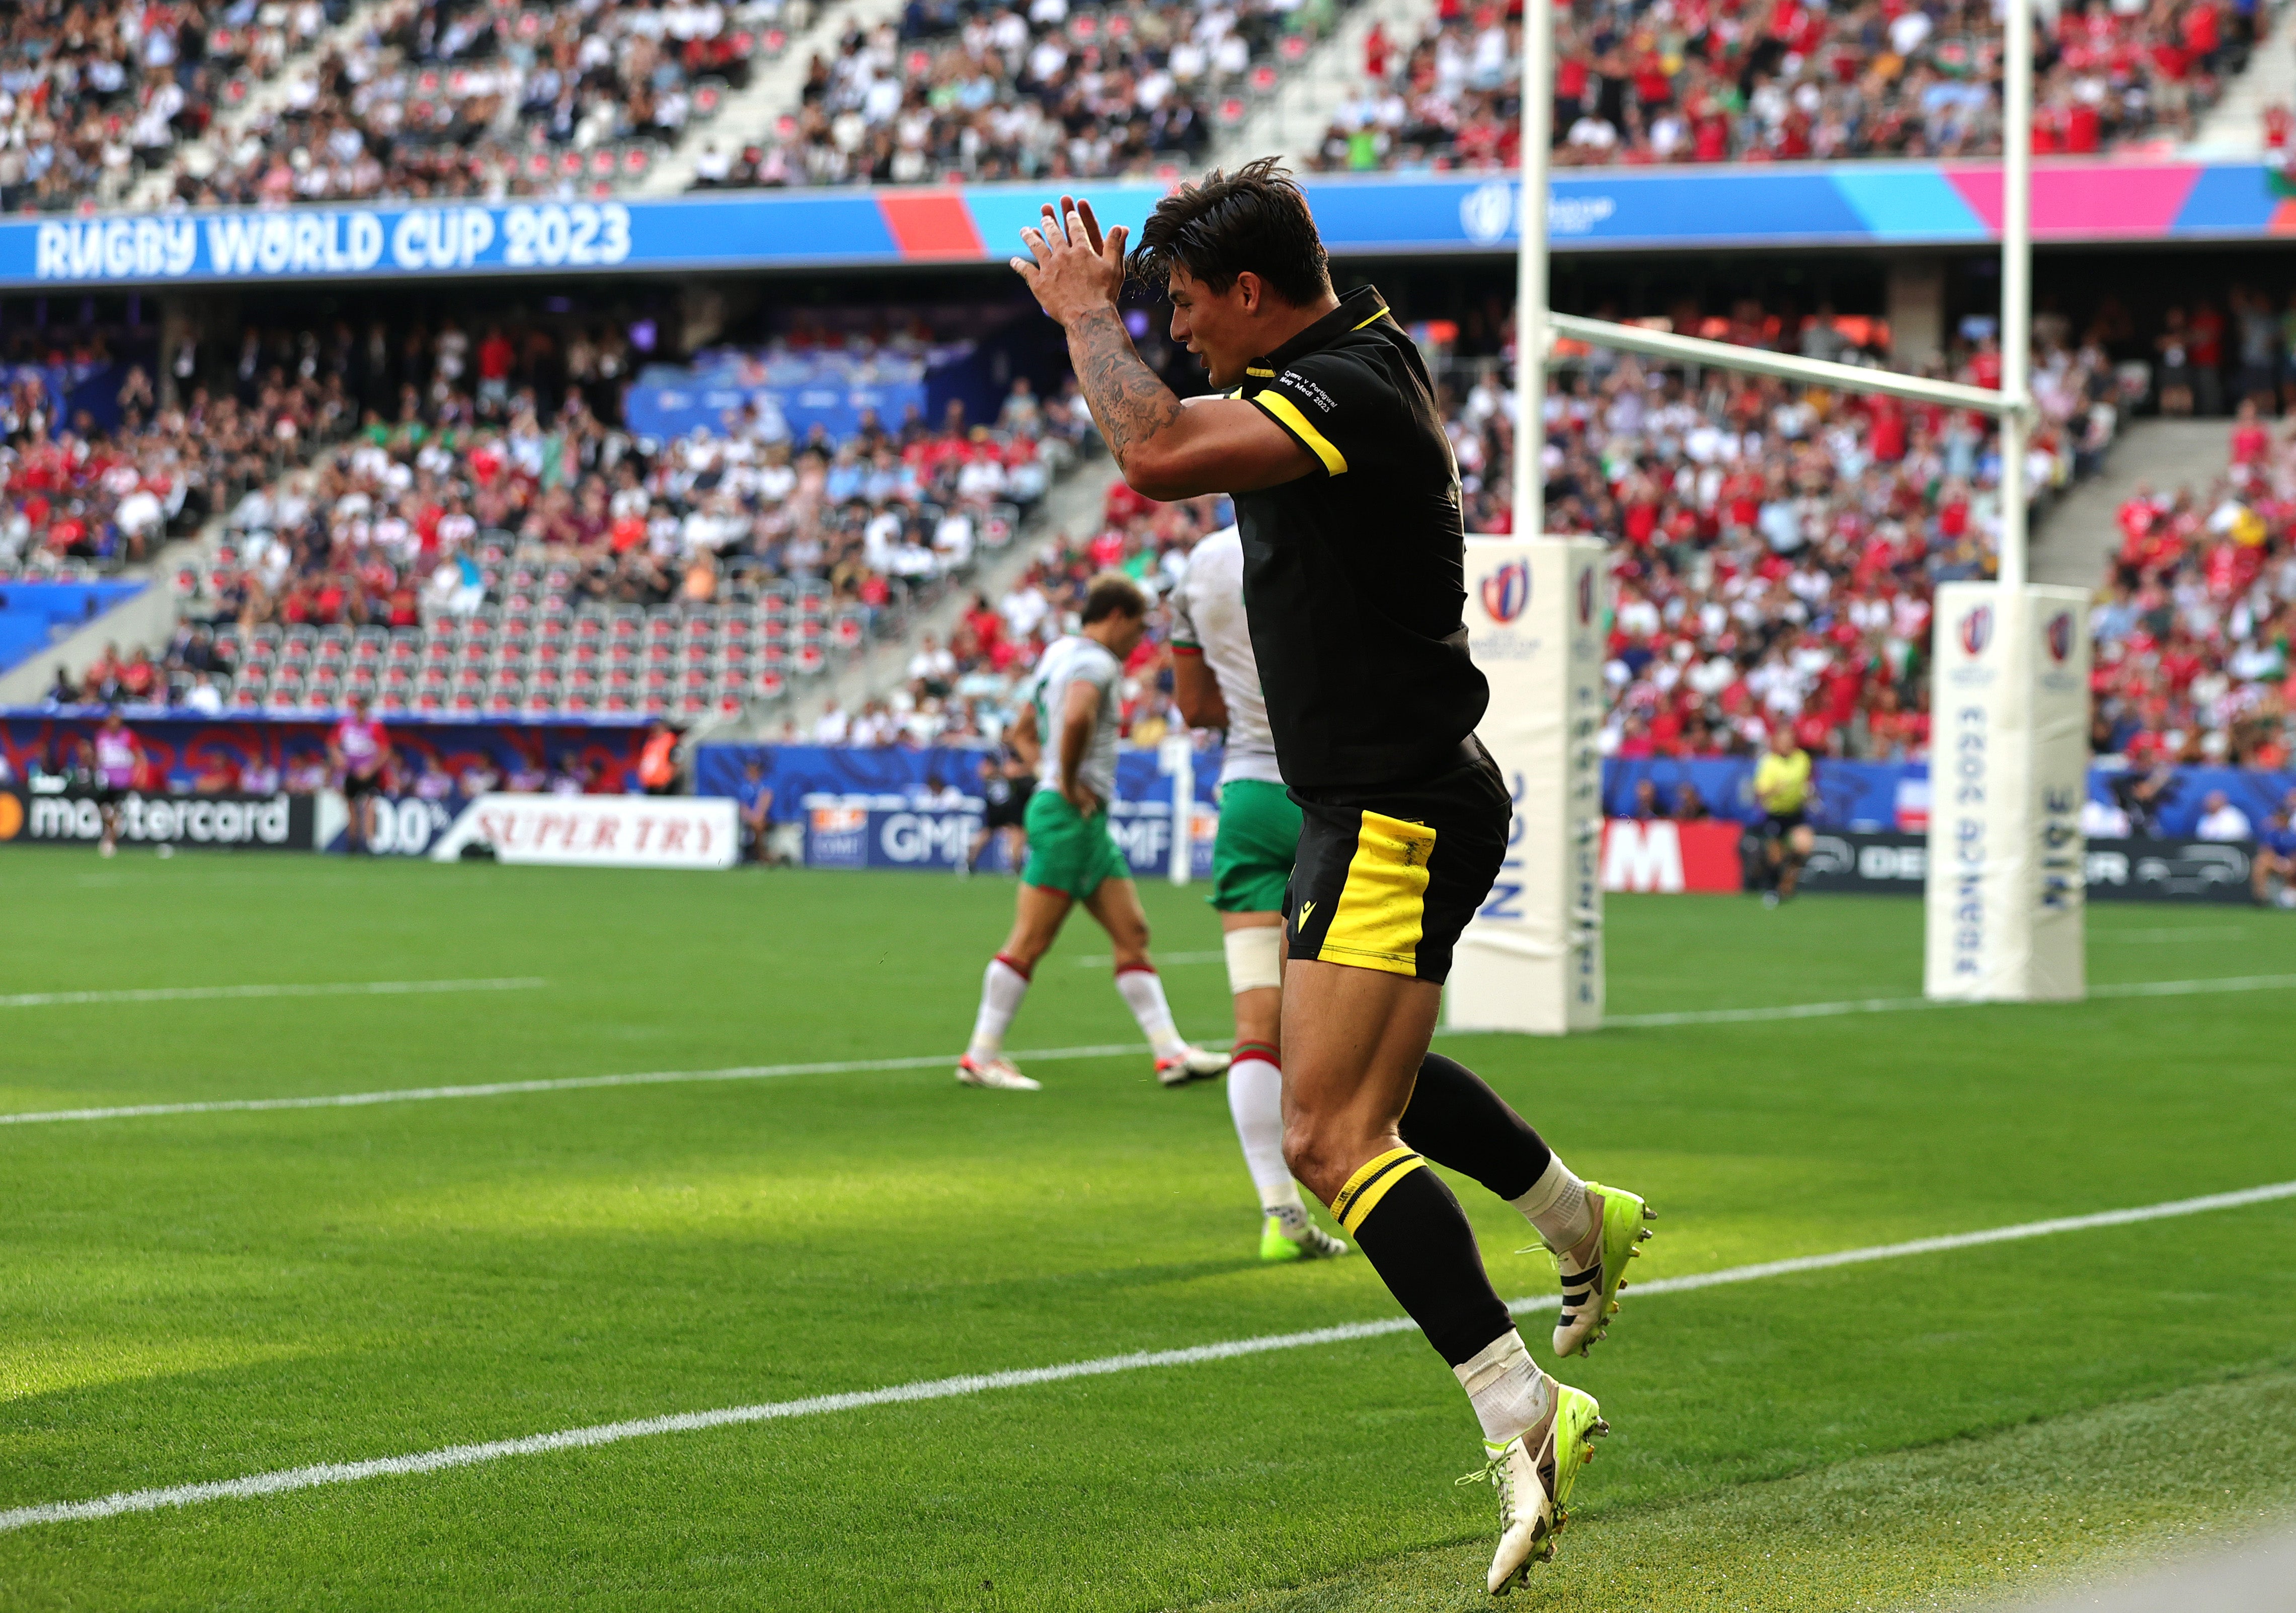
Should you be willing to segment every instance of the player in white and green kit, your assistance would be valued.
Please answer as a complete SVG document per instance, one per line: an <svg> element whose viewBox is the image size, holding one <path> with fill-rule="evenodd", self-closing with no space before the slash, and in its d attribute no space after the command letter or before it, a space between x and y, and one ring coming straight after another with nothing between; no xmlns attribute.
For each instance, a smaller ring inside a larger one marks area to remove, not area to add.
<svg viewBox="0 0 2296 1613"><path fill-rule="evenodd" d="M1193 727L1226 729L1211 903L1221 915L1236 1025L1227 1094L1236 1132L1262 1205L1261 1259L1285 1261L1346 1254L1347 1245L1314 1224L1283 1156L1279 1041L1284 893L1301 828L1301 815L1282 782L1244 612L1241 538L1233 525L1204 539L1193 548L1173 598L1175 692L1182 715Z"/></svg>
<svg viewBox="0 0 2296 1613"><path fill-rule="evenodd" d="M1072 907L1080 901L1111 937L1117 986L1154 1051L1156 1076L1167 1087L1218 1075L1228 1066L1228 1055L1197 1049L1180 1037L1148 954L1148 925L1126 858L1108 829L1108 804L1114 797L1124 663L1144 635L1147 601L1131 578L1111 572L1095 580L1088 590L1079 631L1046 647L1021 690L1021 710L1007 737L1016 752L1037 765L1039 780L1025 811L1029 850L1011 934L986 970L974 1033L956 1068L957 1080L968 1085L1009 1090L1037 1090L1041 1084L1021 1074L1003 1053L1003 1036L1025 994L1034 967L1052 944Z"/></svg>

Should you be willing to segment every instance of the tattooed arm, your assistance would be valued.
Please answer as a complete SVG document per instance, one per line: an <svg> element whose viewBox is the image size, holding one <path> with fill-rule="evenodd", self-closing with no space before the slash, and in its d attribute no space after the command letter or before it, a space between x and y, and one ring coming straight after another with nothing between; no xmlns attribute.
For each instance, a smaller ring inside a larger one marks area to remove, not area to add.
<svg viewBox="0 0 2296 1613"><path fill-rule="evenodd" d="M1167 501L1212 493L1249 491L1295 480L1319 468L1312 456L1254 406L1237 399L1193 399L1189 408L1138 355L1115 304L1123 279L1124 226L1115 226L1103 241L1088 215L1065 210L1065 228L1048 219L1044 228L1022 232L1034 260L1013 259L1047 313L1065 327L1071 362L1094 418L1128 484L1146 497Z"/></svg>

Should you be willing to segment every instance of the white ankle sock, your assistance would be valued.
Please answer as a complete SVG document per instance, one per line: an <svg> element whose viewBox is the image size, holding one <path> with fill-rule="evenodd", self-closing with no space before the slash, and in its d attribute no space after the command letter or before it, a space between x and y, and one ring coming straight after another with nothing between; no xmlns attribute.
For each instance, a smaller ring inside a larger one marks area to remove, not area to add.
<svg viewBox="0 0 2296 1613"><path fill-rule="evenodd" d="M1022 1000L1029 983L1029 976L1000 954L992 959L985 971L980 1005L968 1051L971 1056L982 1058L1001 1057L1004 1035Z"/></svg>
<svg viewBox="0 0 2296 1613"><path fill-rule="evenodd" d="M1117 986L1160 1060L1177 1058L1185 1050L1186 1044L1178 1034L1159 975L1153 968L1142 966L1119 970L1115 977Z"/></svg>
<svg viewBox="0 0 2296 1613"><path fill-rule="evenodd" d="M1586 1184L1565 1166L1558 1155L1553 1155L1546 1171L1529 1191L1511 1201L1531 1222L1552 1248L1559 1252L1570 1250L1587 1235L1594 1224L1586 1197Z"/></svg>
<svg viewBox="0 0 2296 1613"><path fill-rule="evenodd" d="M1300 1211L1304 1222L1304 1206L1297 1186L1283 1158L1280 1066L1257 1054L1237 1058L1227 1074L1227 1095L1233 1120L1248 1167L1266 1212Z"/></svg>
<svg viewBox="0 0 2296 1613"><path fill-rule="evenodd" d="M1488 1442L1497 1446L1537 1426L1554 1405L1551 1383L1530 1359L1519 1333L1512 1327L1454 1371L1467 1392Z"/></svg>

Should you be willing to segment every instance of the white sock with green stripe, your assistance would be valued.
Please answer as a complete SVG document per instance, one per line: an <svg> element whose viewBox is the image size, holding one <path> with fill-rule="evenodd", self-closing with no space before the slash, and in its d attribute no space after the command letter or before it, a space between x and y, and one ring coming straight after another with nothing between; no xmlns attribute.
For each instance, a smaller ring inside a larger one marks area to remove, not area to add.
<svg viewBox="0 0 2296 1613"><path fill-rule="evenodd" d="M1187 1052L1186 1043L1177 1032L1159 975L1153 968L1143 964L1118 969L1115 978L1116 984L1160 1061L1177 1058Z"/></svg>
<svg viewBox="0 0 2296 1613"><path fill-rule="evenodd" d="M1553 1155L1544 1173L1531 1189L1510 1202L1529 1219L1552 1249L1561 1252L1571 1249L1586 1238L1593 1224L1584 1181L1570 1171L1557 1155Z"/></svg>
<svg viewBox="0 0 2296 1613"><path fill-rule="evenodd" d="M1453 1370L1467 1393L1488 1442L1496 1447L1538 1426L1554 1406L1552 1383L1530 1358L1519 1332L1511 1327L1474 1356Z"/></svg>

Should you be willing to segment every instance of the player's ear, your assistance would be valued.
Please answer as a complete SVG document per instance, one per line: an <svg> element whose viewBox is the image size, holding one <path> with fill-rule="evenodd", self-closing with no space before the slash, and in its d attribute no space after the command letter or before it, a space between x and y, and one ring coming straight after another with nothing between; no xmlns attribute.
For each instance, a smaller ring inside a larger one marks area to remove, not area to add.
<svg viewBox="0 0 2296 1613"><path fill-rule="evenodd" d="M1235 284L1242 310L1247 315L1255 315L1260 310L1265 289L1259 276L1250 271L1242 271L1236 276Z"/></svg>

